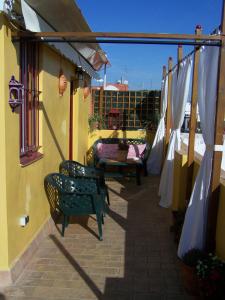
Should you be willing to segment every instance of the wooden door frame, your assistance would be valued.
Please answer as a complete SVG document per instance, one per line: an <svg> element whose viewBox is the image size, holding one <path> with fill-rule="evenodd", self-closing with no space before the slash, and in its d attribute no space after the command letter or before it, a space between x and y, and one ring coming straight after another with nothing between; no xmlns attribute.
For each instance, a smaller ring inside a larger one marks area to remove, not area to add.
<svg viewBox="0 0 225 300"><path fill-rule="evenodd" d="M69 160L73 160L73 119L74 113L73 115L74 103L73 105L74 90L75 84L73 79L71 79L70 82L70 96L69 113Z"/></svg>

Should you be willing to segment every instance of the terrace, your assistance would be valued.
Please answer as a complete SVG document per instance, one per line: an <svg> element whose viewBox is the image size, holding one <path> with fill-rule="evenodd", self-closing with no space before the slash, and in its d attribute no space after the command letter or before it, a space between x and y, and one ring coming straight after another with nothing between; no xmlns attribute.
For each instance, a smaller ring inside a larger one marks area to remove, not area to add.
<svg viewBox="0 0 225 300"><path fill-rule="evenodd" d="M66 6L63 1L58 3L57 10L65 6L76 30L67 33L68 27L60 20L61 14L52 15L53 28L45 20L48 13L42 1L36 8L33 0L21 1L26 7L24 16L29 18L24 31L11 24L5 14L1 14L2 27L0 33L0 38L4 45L4 55L0 56L5 74L2 86L4 105L10 103L0 113L0 120L5 139L0 148L3 168L0 172L3 178L0 186L2 194L0 216L0 231L2 246L0 250L0 286L2 285L0 298L7 300L74 299L189 299L180 278L179 259L192 248L216 253L221 259L225 259L224 227L225 223L225 186L220 177L222 157L224 153L223 140L225 101L224 85L225 79L225 54L224 50L225 36L225 6L220 30L210 35L203 35L198 25L194 34L108 33L91 32L73 0ZM142 183L139 187L132 179L125 178L106 181L109 188L111 205L103 227L103 241L99 241L95 216L73 218L65 232L65 238L60 235L61 219L54 224L43 184L46 175L58 171L61 160L72 159L84 164L93 164L93 144L99 138L144 138L147 146L152 145L152 150L147 162L150 176L141 178ZM114 92L101 90L93 92L91 100L89 85L92 76L97 76L99 65L107 65L108 59L96 43L146 44L177 45L177 61L168 58L168 68L163 66L161 97L159 92L136 91ZM203 141L202 153L203 159L195 156L196 122L197 100L199 107ZM190 127L181 147L180 132L184 117L184 107L191 94ZM91 107L93 113L98 113L105 128L88 129L88 117ZM8 84L13 73L18 80L13 82L25 92L25 98L15 97ZM43 29L38 28L39 32L30 32L30 15L42 21ZM194 50L184 57L182 45L194 46ZM157 131L155 125L156 113L161 115ZM184 219L180 223L172 217L181 215ZM18 222L29 216L27 224ZM177 229L175 238L170 229ZM76 31L81 23L83 32ZM224 287L224 276L219 284ZM71 10L78 19L69 14ZM22 15L20 6L17 13Z"/></svg>
<svg viewBox="0 0 225 300"><path fill-rule="evenodd" d="M13 286L4 289L3 292L7 300L66 299L105 299L109 300L124 299L191 299L184 290L179 273L179 262L176 255L176 246L169 230L171 223L171 213L167 209L162 210L158 205L157 191L159 182L159 177L145 177L141 188L136 185L134 180L108 181L111 204L109 213L106 218L103 230L104 238L102 242L98 242L98 234L96 222L93 218L85 218L75 219L66 231L66 235L63 239L55 228L51 234L43 240L38 249L30 260L28 265Z"/></svg>

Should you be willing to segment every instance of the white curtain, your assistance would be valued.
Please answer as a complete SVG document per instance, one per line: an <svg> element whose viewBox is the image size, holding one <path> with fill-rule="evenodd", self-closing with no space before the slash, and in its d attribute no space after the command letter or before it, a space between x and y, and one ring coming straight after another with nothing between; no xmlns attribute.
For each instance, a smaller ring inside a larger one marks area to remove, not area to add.
<svg viewBox="0 0 225 300"><path fill-rule="evenodd" d="M165 135L165 116L167 107L168 87L168 76L166 76L166 78L162 80L161 99L161 112L160 119L156 133L152 147L150 155L147 162L147 170L149 174L159 174L161 170L163 155L164 133Z"/></svg>
<svg viewBox="0 0 225 300"><path fill-rule="evenodd" d="M174 72L172 78L172 88L171 109L172 129L167 153L162 172L159 189L159 194L161 197L159 205L163 207L168 207L172 204L173 186L174 155L176 150L180 150L181 141L180 136L180 129L182 125L184 118L186 104L188 97L191 84L190 78L191 78L192 61L192 57L189 57L179 65L179 71L177 77L177 71Z"/></svg>
<svg viewBox="0 0 225 300"><path fill-rule="evenodd" d="M201 47L199 66L198 99L201 127L204 141L206 145L206 149L201 164L195 183L187 210L178 249L178 255L180 258L189 250L193 248L203 249L205 245L205 233L207 221L208 196L209 194L210 183L212 168L212 163L214 144L214 134L215 118L217 94L217 75L218 71L219 47Z"/></svg>

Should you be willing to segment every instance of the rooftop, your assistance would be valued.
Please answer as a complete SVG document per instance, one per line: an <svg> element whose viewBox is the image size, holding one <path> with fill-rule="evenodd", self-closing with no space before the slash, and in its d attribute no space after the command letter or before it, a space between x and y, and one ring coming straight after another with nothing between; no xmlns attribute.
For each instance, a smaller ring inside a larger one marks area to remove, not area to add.
<svg viewBox="0 0 225 300"><path fill-rule="evenodd" d="M98 241L97 233L97 226L94 218L80 218L76 223L70 224L66 231L65 238L61 237L56 229L42 243L31 261L14 286L9 287L4 290L7 300L12 300L73 299L105 299L109 300L124 299L141 299L191 299L186 294L182 286L178 271L178 261L176 253L176 246L170 233L171 215L170 211L159 207L157 192L159 177L144 177L141 189L132 180L114 181L108 182L110 190L110 199L111 203L109 215L107 215L103 233L103 242Z"/></svg>

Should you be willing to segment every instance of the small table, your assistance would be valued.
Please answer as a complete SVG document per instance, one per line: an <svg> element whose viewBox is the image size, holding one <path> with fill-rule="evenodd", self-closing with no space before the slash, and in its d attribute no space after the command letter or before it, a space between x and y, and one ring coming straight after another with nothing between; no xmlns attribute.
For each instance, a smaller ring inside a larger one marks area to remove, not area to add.
<svg viewBox="0 0 225 300"><path fill-rule="evenodd" d="M128 177L136 177L136 181L137 185L140 185L141 183L140 176L143 165L142 160L138 158L132 159L128 159L125 161L120 161L104 158L103 158L99 160L99 167L103 169L105 173L105 177L108 177L115 178L127 176ZM107 172L106 169L107 166L112 167L118 167L118 172ZM130 173L123 172L125 168L134 168L135 170L135 172L130 174Z"/></svg>

